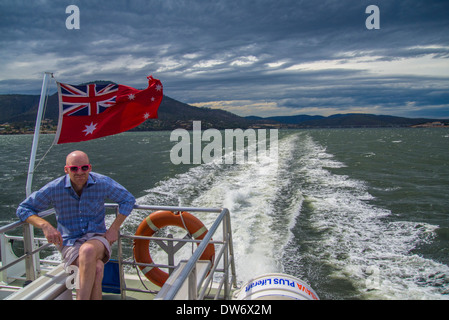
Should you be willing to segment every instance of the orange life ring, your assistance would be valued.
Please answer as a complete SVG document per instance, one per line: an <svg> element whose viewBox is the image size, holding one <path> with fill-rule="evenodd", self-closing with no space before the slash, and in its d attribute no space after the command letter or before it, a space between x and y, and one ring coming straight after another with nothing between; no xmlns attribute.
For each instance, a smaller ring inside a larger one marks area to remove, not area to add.
<svg viewBox="0 0 449 320"><path fill-rule="evenodd" d="M170 211L156 211L147 216L141 223L137 229L135 235L140 236L151 236L160 229L167 226L177 226L187 230L192 235L195 240L202 240L208 231L207 229L201 221L188 212L174 213ZM142 239L135 239L133 249L136 262L151 264L153 261L149 252L149 244L150 240ZM139 266L140 269L150 281L160 287L162 287L169 275L157 267L151 267ZM199 260L210 260L213 264L215 255L215 249L213 244L209 244L201 256Z"/></svg>

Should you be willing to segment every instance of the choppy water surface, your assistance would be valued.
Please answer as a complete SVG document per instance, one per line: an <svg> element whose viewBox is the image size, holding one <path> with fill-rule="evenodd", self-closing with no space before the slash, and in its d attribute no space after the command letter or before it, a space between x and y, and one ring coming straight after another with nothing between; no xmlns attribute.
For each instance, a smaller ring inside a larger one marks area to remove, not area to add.
<svg viewBox="0 0 449 320"><path fill-rule="evenodd" d="M127 133L83 143L54 146L38 168L33 190L62 174L65 156L75 148L88 152L95 171L111 176L129 189L141 204L223 207L230 208L239 282L244 282L255 276L269 272L284 272L301 278L309 283L322 299L447 299L449 295L449 192L449 129L316 129L318 130L279 131L278 157L269 154L259 155L258 159L241 164L224 164L220 161L196 165L174 165L170 160L170 151L175 143L170 141L170 132ZM32 136L0 136L1 159L0 164L0 222L5 223L15 220L15 208L25 196L25 182ZM127 219L125 229L133 232L144 217L144 213L137 212ZM40 156L46 151L54 136L42 136ZM206 225L212 224L212 217L199 216Z"/></svg>

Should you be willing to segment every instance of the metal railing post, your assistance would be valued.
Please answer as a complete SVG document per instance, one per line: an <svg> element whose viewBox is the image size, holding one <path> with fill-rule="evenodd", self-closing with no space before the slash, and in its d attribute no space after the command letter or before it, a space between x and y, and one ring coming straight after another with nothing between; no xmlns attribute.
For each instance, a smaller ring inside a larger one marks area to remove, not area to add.
<svg viewBox="0 0 449 320"><path fill-rule="evenodd" d="M229 291L230 293L229 286L229 240L228 235L229 229L227 215L226 215L223 220L223 240L225 241L224 246L225 246L224 251L224 296L226 300L229 296Z"/></svg>
<svg viewBox="0 0 449 320"><path fill-rule="evenodd" d="M227 213L226 217L225 218L227 222L228 226L229 240L229 254L231 258L231 263L232 281L232 285L237 288L237 281L235 264L234 253L233 243L232 234L231 220L230 213L228 209L226 209Z"/></svg>
<svg viewBox="0 0 449 320"><path fill-rule="evenodd" d="M165 300L173 300L181 287L185 280L189 279L188 281L190 282L190 273L196 268L196 264L202 254L211 240L213 235L217 230L220 224L224 219L227 209L221 211L220 214L210 228L195 251L192 256L188 261L183 269L180 273L178 277L168 291L165 296ZM190 294L190 290L194 290L189 287L189 296ZM195 295L197 294L195 291ZM196 289L196 282L195 287Z"/></svg>
<svg viewBox="0 0 449 320"><path fill-rule="evenodd" d="M24 247L24 253L27 255L25 259L26 280L33 281L36 279L36 270L35 261L33 256L32 253L34 249L34 230L33 226L27 223L23 225Z"/></svg>
<svg viewBox="0 0 449 320"><path fill-rule="evenodd" d="M126 285L123 267L122 256L123 258L123 255L122 238L121 233L119 228L118 235L117 245L118 247L118 259L119 269L120 287L121 300L126 300ZM116 217L119 213L119 209L117 205L116 210Z"/></svg>
<svg viewBox="0 0 449 320"><path fill-rule="evenodd" d="M188 280L188 299L191 300L197 300L197 276L196 265L195 265L189 275Z"/></svg>

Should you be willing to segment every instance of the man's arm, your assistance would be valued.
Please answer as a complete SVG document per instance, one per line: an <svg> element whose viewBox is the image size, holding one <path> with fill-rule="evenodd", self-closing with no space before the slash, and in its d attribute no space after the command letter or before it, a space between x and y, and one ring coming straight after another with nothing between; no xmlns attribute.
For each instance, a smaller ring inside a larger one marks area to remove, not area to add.
<svg viewBox="0 0 449 320"><path fill-rule="evenodd" d="M16 213L19 219L28 223L38 228L42 229L46 238L49 243L51 243L62 246L63 240L60 232L55 228L46 220L38 216L38 212L42 211L48 208L52 203L51 195L52 181L45 186L38 191L33 193L18 206Z"/></svg>
<svg viewBox="0 0 449 320"><path fill-rule="evenodd" d="M120 184L111 178L109 177L105 177L107 178L108 188L106 197L115 202L119 205L119 213L126 216L130 214L134 207L136 200L134 196L124 187Z"/></svg>
<svg viewBox="0 0 449 320"><path fill-rule="evenodd" d="M109 242L111 244L117 241L120 227L123 223L127 216L124 215L119 213L114 221L106 232L104 236Z"/></svg>
<svg viewBox="0 0 449 320"><path fill-rule="evenodd" d="M35 227L42 229L46 238L49 243L53 243L53 244L62 246L63 239L59 231L50 224L49 222L42 218L36 215L33 215L28 217L25 221L29 223Z"/></svg>
<svg viewBox="0 0 449 320"><path fill-rule="evenodd" d="M136 201L135 197L124 187L114 180L108 177L107 177L109 185L108 194L108 198L114 201L119 205L119 211L116 218L110 227L105 234L105 237L109 242L111 244L117 241L120 227L124 221L133 209Z"/></svg>

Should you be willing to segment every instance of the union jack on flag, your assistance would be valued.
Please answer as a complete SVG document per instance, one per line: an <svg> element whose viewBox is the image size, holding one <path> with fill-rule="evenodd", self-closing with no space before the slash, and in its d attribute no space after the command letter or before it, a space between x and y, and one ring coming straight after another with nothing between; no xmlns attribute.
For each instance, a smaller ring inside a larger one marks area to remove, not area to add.
<svg viewBox="0 0 449 320"><path fill-rule="evenodd" d="M163 97L163 90L162 83L158 80L149 75L147 89L140 90L120 84L103 84L71 85L58 82L59 110L59 118L58 127L55 138L55 144L85 141L120 133L134 128L148 119L157 119L157 112Z"/></svg>
<svg viewBox="0 0 449 320"><path fill-rule="evenodd" d="M118 89L118 84L106 84L100 85L100 84L76 85L72 85L60 83L61 93L61 102L64 116L89 116L99 114L106 110L108 108L116 104L116 100Z"/></svg>

